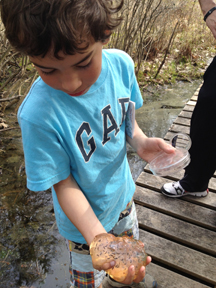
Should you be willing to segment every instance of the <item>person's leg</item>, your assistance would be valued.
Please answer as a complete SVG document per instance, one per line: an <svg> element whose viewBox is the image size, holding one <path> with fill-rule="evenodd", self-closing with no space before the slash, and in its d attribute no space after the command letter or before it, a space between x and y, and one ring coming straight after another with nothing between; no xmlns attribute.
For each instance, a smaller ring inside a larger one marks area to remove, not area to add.
<svg viewBox="0 0 216 288"><path fill-rule="evenodd" d="M190 136L192 141L192 145L190 151L191 160L190 164L186 167L185 172L185 176L180 182L181 185L185 190L193 192L206 190L210 179L213 175L216 169L216 57L206 71L204 78L204 82L201 88L198 96L198 100L196 105L192 116L191 123Z"/></svg>
<svg viewBox="0 0 216 288"><path fill-rule="evenodd" d="M199 92L197 104L196 105L191 119L190 136L192 141L192 145L189 151L190 152L191 162L186 168L184 177L178 182L165 184L161 189L162 193L171 197L180 197L184 195L188 195L188 192L193 192L189 195L200 196L206 196L208 193L208 184L216 169L216 132L215 128L216 120L216 59L215 57L207 69L204 75L204 82Z"/></svg>

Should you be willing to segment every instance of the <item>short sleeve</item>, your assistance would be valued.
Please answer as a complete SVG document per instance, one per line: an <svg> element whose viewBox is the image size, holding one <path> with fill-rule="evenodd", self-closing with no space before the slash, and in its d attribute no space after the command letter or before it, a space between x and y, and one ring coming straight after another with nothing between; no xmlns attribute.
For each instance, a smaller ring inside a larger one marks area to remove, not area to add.
<svg viewBox="0 0 216 288"><path fill-rule="evenodd" d="M60 141L55 133L33 124L23 119L18 118L22 133L23 145L25 161L25 165L27 178L27 186L30 190L35 191L40 191L45 190L49 188L60 181L67 178L70 173L70 161L69 157L64 149L61 144Z"/></svg>
<svg viewBox="0 0 216 288"><path fill-rule="evenodd" d="M135 74L134 72L133 82L132 80L131 95L131 100L135 102L136 104L135 109L139 109L143 104L143 100L140 90Z"/></svg>
<svg viewBox="0 0 216 288"><path fill-rule="evenodd" d="M124 67L123 76L125 79L129 76L130 89L131 97L130 95L130 100L136 103L135 109L136 109L140 108L143 104L143 99L140 90L135 73L134 64L134 62L132 58L127 53L123 51L119 51L120 56L123 58L126 65L126 67ZM128 76L126 75L128 74Z"/></svg>

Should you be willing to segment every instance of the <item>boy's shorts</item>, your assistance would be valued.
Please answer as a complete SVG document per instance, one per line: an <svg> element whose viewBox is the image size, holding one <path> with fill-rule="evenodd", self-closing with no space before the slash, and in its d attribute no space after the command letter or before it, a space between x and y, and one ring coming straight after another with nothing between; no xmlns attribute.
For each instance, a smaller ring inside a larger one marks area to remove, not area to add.
<svg viewBox="0 0 216 288"><path fill-rule="evenodd" d="M78 288L95 288L99 287L103 280L105 276L105 271L99 271L93 268L90 254L89 250L89 246L86 244L80 244L66 239L67 248L68 248L70 256L70 263L69 267L70 277L70 282L73 287ZM128 204L126 208L120 215L118 221L111 231L107 232L117 236L121 236L126 235L135 239L139 239L139 234L138 223L135 206L135 205L132 199Z"/></svg>

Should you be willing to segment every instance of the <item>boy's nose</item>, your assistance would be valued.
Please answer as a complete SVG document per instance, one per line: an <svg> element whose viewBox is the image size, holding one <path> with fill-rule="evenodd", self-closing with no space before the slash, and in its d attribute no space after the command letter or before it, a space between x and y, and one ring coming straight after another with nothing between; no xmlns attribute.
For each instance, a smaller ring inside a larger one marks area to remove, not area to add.
<svg viewBox="0 0 216 288"><path fill-rule="evenodd" d="M65 92L72 93L76 92L76 91L80 86L81 88L82 83L81 79L78 77L76 77L68 75L64 77L63 76L61 83L62 84L62 88Z"/></svg>

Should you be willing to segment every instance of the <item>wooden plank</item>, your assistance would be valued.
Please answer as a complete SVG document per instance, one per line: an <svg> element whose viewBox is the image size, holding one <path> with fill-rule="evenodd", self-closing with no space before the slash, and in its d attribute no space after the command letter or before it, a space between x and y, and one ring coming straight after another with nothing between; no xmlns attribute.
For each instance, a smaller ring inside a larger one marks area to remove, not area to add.
<svg viewBox="0 0 216 288"><path fill-rule="evenodd" d="M140 226L140 239L145 243L146 251L152 257L155 262L150 264L147 268L147 272L155 277L160 288L200 288L216 286L216 183L216 178L212 177L209 184L209 188L213 191L209 193L208 197L199 198L197 197L187 196L180 198L169 198L158 192L163 184L181 179L184 174L184 170L162 177L157 177L149 173L149 165L147 165L136 181L137 187L134 198L136 204L138 219ZM189 134L192 112L196 104L199 88L185 106L170 128L164 138L167 143L177 133L182 133Z"/></svg>
<svg viewBox="0 0 216 288"><path fill-rule="evenodd" d="M196 96L198 96L200 90L203 84L203 82L197 89L194 94Z"/></svg>
<svg viewBox="0 0 216 288"><path fill-rule="evenodd" d="M136 182L136 184L156 191L160 191L161 187L166 183L172 182L172 181L168 179L143 172L142 172L138 178ZM206 207L213 210L216 210L216 193L210 192L209 192L207 197L201 197L185 196L182 198L178 198L184 200L184 202L187 201ZM162 195L164 200L164 198L167 199L167 200L171 198ZM216 225L216 212L215 214L215 227ZM176 198L174 199L172 197L172 200L177 200ZM137 189L139 188L138 186Z"/></svg>
<svg viewBox="0 0 216 288"><path fill-rule="evenodd" d="M190 126L190 119L181 117L177 117L174 121L173 123L176 124L178 124L186 126Z"/></svg>
<svg viewBox="0 0 216 288"><path fill-rule="evenodd" d="M175 133L179 133L178 132L168 131L164 137L164 140L169 141L177 134ZM187 131L183 130L186 131L183 133L190 135L188 133L184 133Z"/></svg>
<svg viewBox="0 0 216 288"><path fill-rule="evenodd" d="M190 127L186 126L179 125L177 124L172 124L170 128L169 127L169 131L171 131L175 133L182 133L189 134L190 131Z"/></svg>
<svg viewBox="0 0 216 288"><path fill-rule="evenodd" d="M215 193L216 191L216 178L214 177L212 177L209 182L209 186L210 192L212 189ZM215 173L214 176L216 175Z"/></svg>
<svg viewBox="0 0 216 288"><path fill-rule="evenodd" d="M195 106L196 105L196 101L189 100L186 104L186 105Z"/></svg>
<svg viewBox="0 0 216 288"><path fill-rule="evenodd" d="M192 113L193 112L185 111L183 109L183 112L182 110L178 116L181 117L187 118L191 119Z"/></svg>
<svg viewBox="0 0 216 288"><path fill-rule="evenodd" d="M207 286L191 279L176 273L153 263L150 263L146 268L146 273L153 276L157 281L158 285L158 288L205 288L209 288L209 286Z"/></svg>
<svg viewBox="0 0 216 288"><path fill-rule="evenodd" d="M200 227L161 213L157 211L152 210L146 207L136 204L136 209L138 217L138 221L141 228L145 230L149 231L165 238L176 241L181 244L186 245L192 248L211 255L212 256L216 256L216 232ZM200 239L198 241L194 239Z"/></svg>
<svg viewBox="0 0 216 288"><path fill-rule="evenodd" d="M202 227L216 231L216 214L215 210L200 206L190 202L184 201L180 198L179 199L167 197L162 194L143 187L138 186L134 195L134 199L136 202L160 212L173 216L177 218Z"/></svg>
<svg viewBox="0 0 216 288"><path fill-rule="evenodd" d="M160 263L168 266L178 271L186 274L206 282L210 284L216 285L216 258L197 251L166 239L145 231L140 229L140 240L145 243L145 248L147 253L154 259ZM169 280L172 281L172 279Z"/></svg>
<svg viewBox="0 0 216 288"><path fill-rule="evenodd" d="M192 96L190 100L193 101L197 101L198 97L197 94L198 96L198 92Z"/></svg>
<svg viewBox="0 0 216 288"><path fill-rule="evenodd" d="M175 147L182 148L186 148L184 149L188 148L189 150L191 143L191 142L189 138L188 139L186 135L185 137L185 132L184 134L180 133L182 134L177 133L174 135L178 137L177 138L175 137L174 136L175 140L173 144L173 141L168 141L171 142L172 145L175 144ZM174 123L173 126L175 125ZM178 134L178 136L176 135Z"/></svg>
<svg viewBox="0 0 216 288"><path fill-rule="evenodd" d="M185 108L184 106L183 111L193 112L191 111L193 111L195 106L191 105L185 105Z"/></svg>

